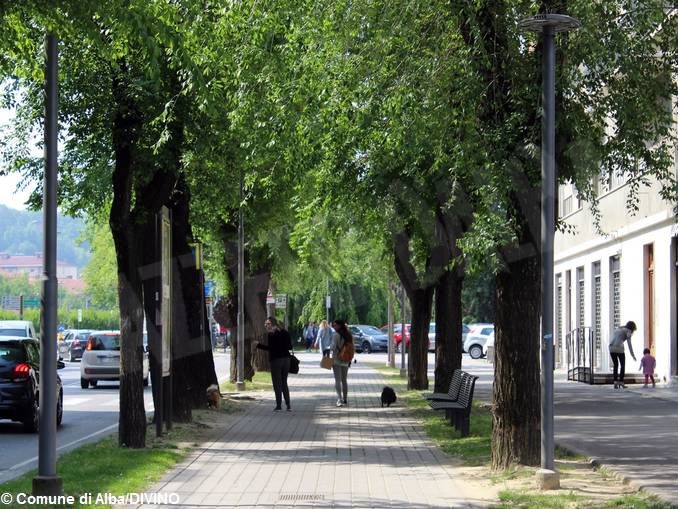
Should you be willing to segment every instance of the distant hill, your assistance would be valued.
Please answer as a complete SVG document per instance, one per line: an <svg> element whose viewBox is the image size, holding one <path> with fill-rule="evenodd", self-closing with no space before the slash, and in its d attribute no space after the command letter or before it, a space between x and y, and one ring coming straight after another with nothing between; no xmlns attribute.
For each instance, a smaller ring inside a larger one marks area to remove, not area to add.
<svg viewBox="0 0 678 509"><path fill-rule="evenodd" d="M42 212L23 211L10 208L4 205L0 205L0 251L15 255L34 255L43 251L43 229ZM87 262L90 256L88 243L76 244L84 228L83 220L59 215L57 219L57 259L74 265L81 269Z"/></svg>

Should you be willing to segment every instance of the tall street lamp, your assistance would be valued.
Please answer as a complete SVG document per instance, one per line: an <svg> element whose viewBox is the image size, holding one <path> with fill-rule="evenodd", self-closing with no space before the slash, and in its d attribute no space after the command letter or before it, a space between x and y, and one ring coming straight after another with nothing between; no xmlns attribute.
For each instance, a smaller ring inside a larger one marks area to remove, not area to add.
<svg viewBox="0 0 678 509"><path fill-rule="evenodd" d="M56 333L57 323L57 279L56 275L57 219L57 139L58 135L57 102L58 71L57 67L58 49L57 40L51 32L45 37L46 57L45 101L45 161L43 195L44 250L41 317L40 394L39 423L39 452L38 475L33 478L33 494L38 495L60 495L62 490L62 480L56 471L56 450L57 366L55 362L57 358Z"/></svg>
<svg viewBox="0 0 678 509"><path fill-rule="evenodd" d="M554 363L553 304L554 291L553 286L553 249L555 224L554 197L556 180L555 175L555 48L554 37L555 33L578 29L581 25L579 21L566 15L558 14L542 14L523 19L518 23L521 29L542 33L543 43L542 68L542 100L543 106L541 152L541 174L542 178L541 201L541 261L542 275L541 279L542 335L540 348L541 352L541 468L537 473L539 485L543 489L559 489L559 478L554 466L553 367Z"/></svg>

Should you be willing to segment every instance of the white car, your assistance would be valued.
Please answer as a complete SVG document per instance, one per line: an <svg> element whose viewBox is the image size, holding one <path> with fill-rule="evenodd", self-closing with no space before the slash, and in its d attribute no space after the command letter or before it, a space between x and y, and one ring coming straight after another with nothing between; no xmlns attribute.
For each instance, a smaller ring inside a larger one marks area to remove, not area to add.
<svg viewBox="0 0 678 509"><path fill-rule="evenodd" d="M120 380L120 331L96 331L89 336L86 347L83 352L80 366L81 388L86 390L89 386L96 387L98 380L109 381ZM143 386L149 386L149 367L148 354L144 350L143 365Z"/></svg>
<svg viewBox="0 0 678 509"><path fill-rule="evenodd" d="M494 334L494 325L492 324L482 323L484 324L473 324L469 325L469 331L466 336L463 347L464 352L468 352L472 359L477 359L483 357L486 353L486 344L490 336Z"/></svg>
<svg viewBox="0 0 678 509"><path fill-rule="evenodd" d="M9 336L30 338L37 339L37 335L33 323L29 320L0 320L0 336Z"/></svg>

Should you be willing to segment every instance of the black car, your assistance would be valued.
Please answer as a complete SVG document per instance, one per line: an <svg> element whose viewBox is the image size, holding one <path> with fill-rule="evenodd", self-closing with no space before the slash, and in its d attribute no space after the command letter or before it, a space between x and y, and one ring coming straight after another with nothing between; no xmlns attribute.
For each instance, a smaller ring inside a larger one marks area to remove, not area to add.
<svg viewBox="0 0 678 509"><path fill-rule="evenodd" d="M82 358L83 352L86 347L88 339L92 331L88 330L71 330L66 333L63 342L66 346L65 351L69 361L72 362Z"/></svg>
<svg viewBox="0 0 678 509"><path fill-rule="evenodd" d="M24 429L28 432L37 432L39 423L39 409L40 399L39 390L40 346L38 341L30 338L12 337L0 337L0 419L8 419L23 423ZM57 374L57 406L56 413L57 427L61 424L63 413L63 390L61 378ZM61 369L65 366L63 362L57 361L57 368Z"/></svg>

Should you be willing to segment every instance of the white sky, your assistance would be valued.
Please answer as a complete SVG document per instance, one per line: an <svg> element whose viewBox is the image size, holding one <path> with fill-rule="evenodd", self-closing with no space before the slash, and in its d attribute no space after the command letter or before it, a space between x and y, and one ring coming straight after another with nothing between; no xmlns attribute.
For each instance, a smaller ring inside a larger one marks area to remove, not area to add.
<svg viewBox="0 0 678 509"><path fill-rule="evenodd" d="M8 175L0 175L0 203L15 209L23 210L26 208L24 204L30 194L30 189L23 191L16 191L17 185L21 180L19 175L13 174ZM13 114L10 110L0 108L0 129L5 126Z"/></svg>

